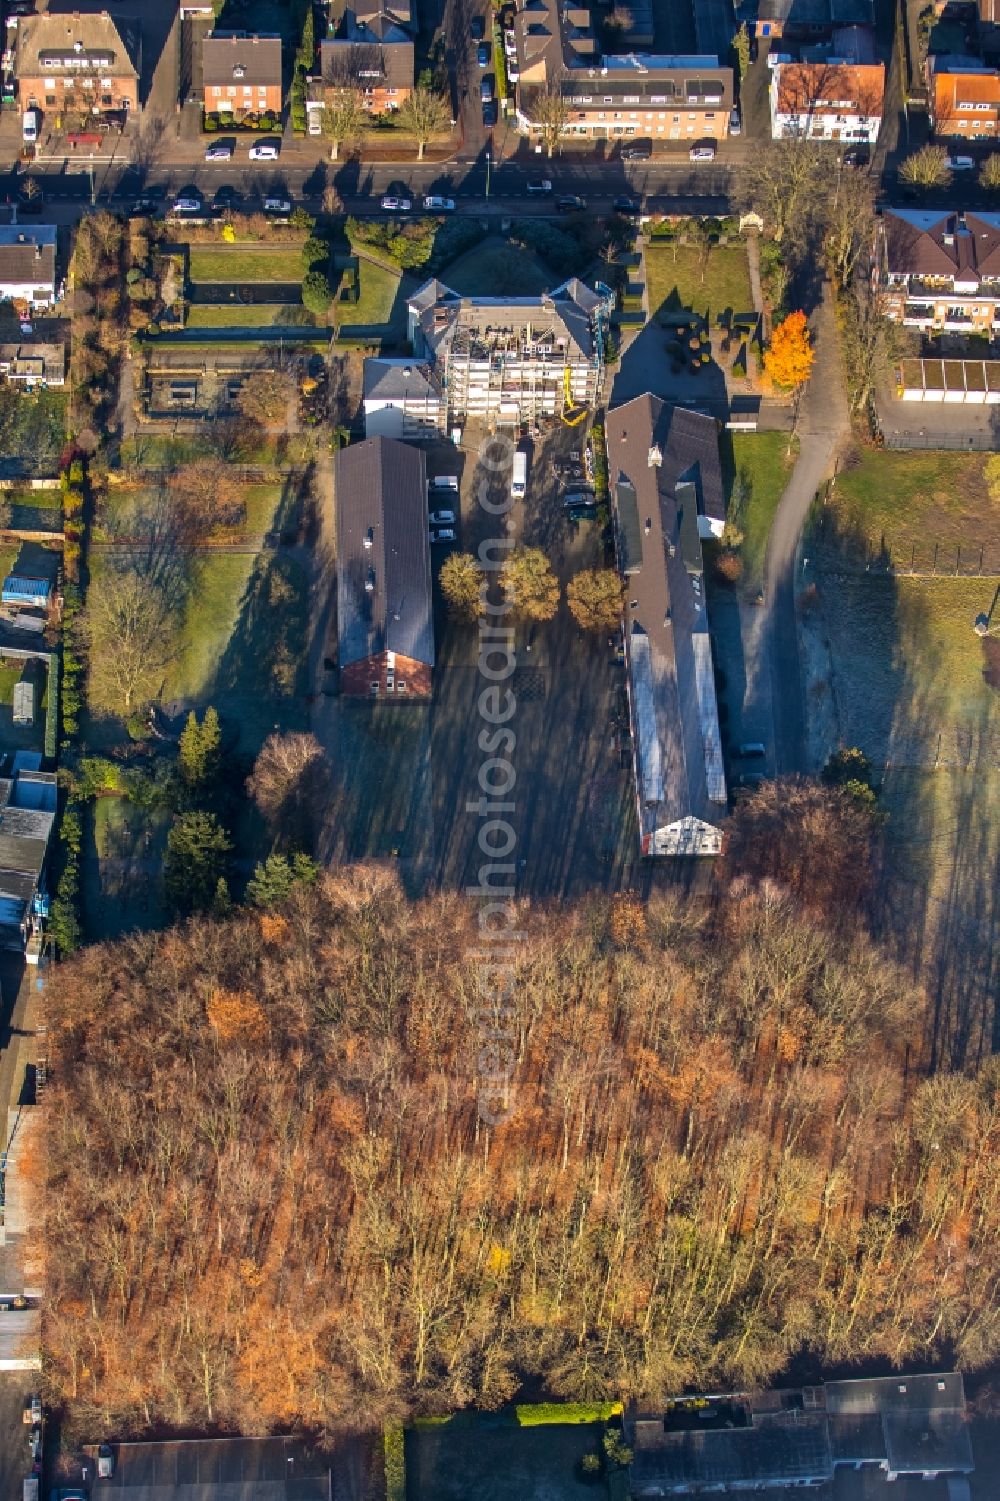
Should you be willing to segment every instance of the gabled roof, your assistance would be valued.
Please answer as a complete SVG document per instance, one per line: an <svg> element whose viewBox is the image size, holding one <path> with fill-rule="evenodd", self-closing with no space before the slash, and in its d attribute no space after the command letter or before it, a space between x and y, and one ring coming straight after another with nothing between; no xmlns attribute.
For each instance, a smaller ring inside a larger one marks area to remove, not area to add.
<svg viewBox="0 0 1000 1501"><path fill-rule="evenodd" d="M634 706L640 822L644 848L651 852L659 831L691 818L693 840L704 826L710 836L727 798L697 532L697 510L716 519L725 515L715 419L668 405L649 393L609 412L606 421L609 479L614 502L619 569L625 574L627 655Z"/></svg>
<svg viewBox="0 0 1000 1501"><path fill-rule="evenodd" d="M398 358L366 358L363 369L363 400L384 400L388 401L430 399L442 400L443 394L440 381L429 365L402 357Z"/></svg>
<svg viewBox="0 0 1000 1501"><path fill-rule="evenodd" d="M434 645L425 461L421 452L392 438L374 437L339 451L335 463L337 538L339 650L341 667L390 650L433 667Z"/></svg>
<svg viewBox="0 0 1000 1501"><path fill-rule="evenodd" d="M327 85L340 86L355 79L364 86L386 86L398 88L412 88L414 80L414 45L411 37L396 24L383 16L370 22L353 25L350 36L334 39L325 39L321 44L321 78Z"/></svg>
<svg viewBox="0 0 1000 1501"><path fill-rule="evenodd" d="M972 1472L973 1459L965 1408L964 1386L960 1372L829 1382L825 1387L826 1410L830 1414L835 1457L857 1462L874 1449L878 1422L888 1469L897 1473Z"/></svg>
<svg viewBox="0 0 1000 1501"><path fill-rule="evenodd" d="M977 282L984 277L1000 277L1000 214L948 212L886 208L881 219L886 271L892 275L938 277L953 277L966 282Z"/></svg>
<svg viewBox="0 0 1000 1501"><path fill-rule="evenodd" d="M4 225L0 227L0 285L34 284L54 287L55 277L56 227L43 225L30 226Z"/></svg>
<svg viewBox="0 0 1000 1501"><path fill-rule="evenodd" d="M216 32L204 39L202 46L202 65L203 83L205 87L233 84L251 86L280 86L282 79L281 37L237 32Z"/></svg>
<svg viewBox="0 0 1000 1501"><path fill-rule="evenodd" d="M118 78L137 78L140 53L139 33L136 23L122 18L114 19L106 11L90 13L69 8L23 18L18 26L16 69L18 77L56 71L62 66L79 72L81 57L91 66Z"/></svg>

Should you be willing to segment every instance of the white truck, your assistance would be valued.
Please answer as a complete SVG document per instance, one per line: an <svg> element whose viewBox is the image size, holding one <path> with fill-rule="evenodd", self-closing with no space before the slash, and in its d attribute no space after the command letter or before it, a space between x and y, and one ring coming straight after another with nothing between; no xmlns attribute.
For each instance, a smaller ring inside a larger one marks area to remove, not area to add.
<svg viewBox="0 0 1000 1501"><path fill-rule="evenodd" d="M526 493L527 471L527 454L519 449L514 453L511 483L511 496L515 499L522 499Z"/></svg>

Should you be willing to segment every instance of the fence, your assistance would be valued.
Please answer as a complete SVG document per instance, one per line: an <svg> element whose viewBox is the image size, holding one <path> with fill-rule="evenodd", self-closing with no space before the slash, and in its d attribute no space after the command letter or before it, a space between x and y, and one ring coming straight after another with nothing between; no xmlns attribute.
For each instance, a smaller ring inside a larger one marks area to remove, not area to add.
<svg viewBox="0 0 1000 1501"><path fill-rule="evenodd" d="M839 531L832 513L825 508L820 511L811 544L807 547L826 572L834 574L838 571L917 577L1000 577L1000 545L983 545L970 541L960 543L930 539L917 541L911 535L870 537L860 533Z"/></svg>

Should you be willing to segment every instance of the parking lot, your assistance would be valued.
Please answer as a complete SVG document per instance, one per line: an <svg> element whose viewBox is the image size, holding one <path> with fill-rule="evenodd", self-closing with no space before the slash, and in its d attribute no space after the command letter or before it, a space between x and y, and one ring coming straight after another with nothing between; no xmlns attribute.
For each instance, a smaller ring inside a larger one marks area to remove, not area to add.
<svg viewBox="0 0 1000 1501"><path fill-rule="evenodd" d="M516 665L508 684L517 702L510 726L517 740L510 755L517 777L510 820L517 834L516 866L519 890L539 895L565 895L586 889L633 884L638 878L631 773L624 723L624 670L606 636L583 636L562 599L553 621L514 625ZM433 703L428 707L351 704L321 693L314 704L313 728L328 748L342 788L323 838L328 859L394 858L410 891L474 883L483 858L477 842L479 818L466 807L481 795L477 776L483 760L479 695L488 682L478 669L479 628L450 618L435 590L437 661ZM461 449L441 443L428 451L428 474L457 473L461 479L457 547L475 553L481 542L506 537L544 550L563 586L580 568L597 566L604 560L603 532L596 521L569 522L562 503L565 486L553 467L582 449L584 429L554 424L530 442L526 496L505 515L490 514L509 495L510 459L498 467L486 433L467 428ZM448 547L432 548L435 577Z"/></svg>

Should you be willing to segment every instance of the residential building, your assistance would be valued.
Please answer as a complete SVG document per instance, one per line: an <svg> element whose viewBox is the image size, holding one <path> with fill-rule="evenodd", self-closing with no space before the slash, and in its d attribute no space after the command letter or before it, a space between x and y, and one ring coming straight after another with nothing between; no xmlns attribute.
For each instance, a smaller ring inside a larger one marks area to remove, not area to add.
<svg viewBox="0 0 1000 1501"><path fill-rule="evenodd" d="M993 335L1000 321L1000 214L901 208L885 209L877 220L872 274L875 285L885 294L888 317L909 327Z"/></svg>
<svg viewBox="0 0 1000 1501"><path fill-rule="evenodd" d="M30 388L37 386L60 387L65 383L66 349L62 343L49 343L30 341L0 344L0 373L10 382Z"/></svg>
<svg viewBox="0 0 1000 1501"><path fill-rule="evenodd" d="M832 60L821 62L795 62L776 65L771 71L770 94L771 131L773 138L802 137L849 143L865 142L874 145L881 125L885 82L884 63L859 64Z"/></svg>
<svg viewBox="0 0 1000 1501"><path fill-rule="evenodd" d="M45 13L21 18L17 30L15 69L20 109L37 108L78 126L103 114L137 112L140 102L141 35L137 21L108 13L49 8Z"/></svg>
<svg viewBox="0 0 1000 1501"><path fill-rule="evenodd" d="M122 1501L236 1501L332 1501L332 1475L329 1458L300 1437L269 1437L261 1438L219 1438L117 1443L114 1447L115 1462L113 1488ZM97 1445L86 1448L92 1474L97 1475Z"/></svg>
<svg viewBox="0 0 1000 1501"><path fill-rule="evenodd" d="M961 1374L952 1373L838 1381L797 1390L756 1392L675 1400L664 1411L648 1412L633 1406L626 1416L626 1434L635 1453L629 1478L633 1495L643 1496L818 1487L829 1497L836 1473L844 1485L834 1493L885 1501L894 1494L906 1495L905 1483L909 1478L924 1484L948 1477L948 1488L920 1490L933 1501L968 1499L967 1477L974 1469ZM853 1489L851 1472L864 1471Z"/></svg>
<svg viewBox="0 0 1000 1501"><path fill-rule="evenodd" d="M341 694L348 697L387 698L391 701L430 698L435 658L425 456L420 450L380 435L338 451L335 462L337 537L337 575L338 649Z"/></svg>
<svg viewBox="0 0 1000 1501"><path fill-rule="evenodd" d="M446 433L447 405L440 381L428 363L419 363L410 358L369 358L364 361L363 380L363 399L366 437L384 436L409 441L435 440Z"/></svg>
<svg viewBox="0 0 1000 1501"><path fill-rule="evenodd" d="M392 15L385 11L361 21L353 11L347 11L336 38L324 40L320 45L322 92L346 88L361 90L366 110L373 115L389 113L399 108L412 92L414 85L414 44L412 36Z"/></svg>
<svg viewBox="0 0 1000 1501"><path fill-rule="evenodd" d="M56 268L57 228L53 225L9 225L0 225L0 299L26 303L33 308L51 306L57 299Z"/></svg>
<svg viewBox="0 0 1000 1501"><path fill-rule="evenodd" d="M240 31L216 32L204 40L202 48L203 103L206 113L221 114L239 119L246 115L280 114L282 107L282 69L281 38L276 35L250 34Z"/></svg>
<svg viewBox="0 0 1000 1501"><path fill-rule="evenodd" d="M562 91L567 107L566 136L599 140L639 138L691 142L721 139L728 135L730 113L734 100L732 68L720 66L716 55L687 56L631 54L594 59L592 65L559 70L554 84ZM540 135L542 127L533 122L533 104L541 89L550 86L550 75L535 77L529 63L521 71L522 87L518 91L516 121L523 134Z"/></svg>
<svg viewBox="0 0 1000 1501"><path fill-rule="evenodd" d="M785 41L801 41L812 42L829 40L837 28L855 25L872 27L874 23L874 0L758 0L755 30L757 38L768 42Z"/></svg>
<svg viewBox="0 0 1000 1501"><path fill-rule="evenodd" d="M12 765L0 777L0 947L24 951L40 921L48 912L48 895L45 888L47 856L57 809L57 780L55 774L40 771L41 757L29 752L17 752L12 759Z"/></svg>
<svg viewBox="0 0 1000 1501"><path fill-rule="evenodd" d="M932 130L937 137L961 140L993 140L1000 134L1000 72L978 59L954 56L932 54L927 61L929 99Z"/></svg>
<svg viewBox="0 0 1000 1501"><path fill-rule="evenodd" d="M726 516L716 421L646 394L608 412L605 426L617 561L625 583L624 642L632 738L636 805L641 855L648 857L718 855L723 847L720 824L728 803L703 576L702 538L721 534Z"/></svg>
<svg viewBox="0 0 1000 1501"><path fill-rule="evenodd" d="M594 290L573 277L549 293L519 297L473 297L460 295L436 280L427 281L408 302L408 333L416 357L429 365L442 385L450 415L476 415L512 425L544 415L558 415L568 408L596 407L603 388L605 339L614 295L604 286Z"/></svg>
<svg viewBox="0 0 1000 1501"><path fill-rule="evenodd" d="M978 0L977 13L979 47L983 54L993 57L1000 51L1000 0Z"/></svg>

